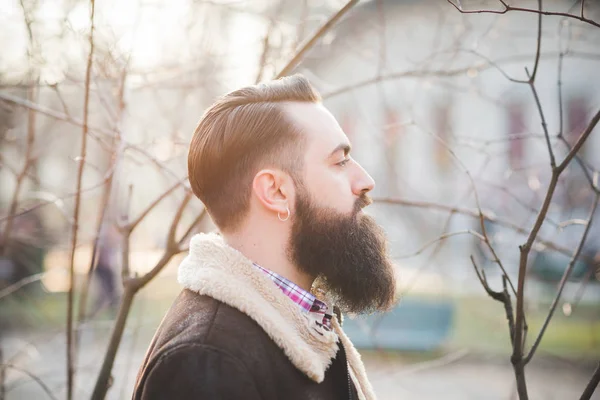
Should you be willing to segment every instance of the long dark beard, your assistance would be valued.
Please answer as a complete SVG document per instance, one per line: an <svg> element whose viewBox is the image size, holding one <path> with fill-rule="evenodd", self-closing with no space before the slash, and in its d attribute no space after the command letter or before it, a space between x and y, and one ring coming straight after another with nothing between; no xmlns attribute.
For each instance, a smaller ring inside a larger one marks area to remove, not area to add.
<svg viewBox="0 0 600 400"><path fill-rule="evenodd" d="M362 313L387 310L392 306L395 298L396 283L393 266L387 252L387 242L383 231L372 218L358 211L370 202L366 195L359 198L351 215L342 214L330 209L320 209L314 206L304 189L299 191L296 201L295 212L288 250L289 259L303 272L317 279L322 287L326 290L343 312Z"/></svg>

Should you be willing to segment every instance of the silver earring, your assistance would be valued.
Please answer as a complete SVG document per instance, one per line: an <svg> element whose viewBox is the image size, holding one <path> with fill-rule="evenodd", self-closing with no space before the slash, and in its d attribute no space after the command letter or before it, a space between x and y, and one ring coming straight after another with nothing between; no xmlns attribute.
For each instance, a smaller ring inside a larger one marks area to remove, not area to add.
<svg viewBox="0 0 600 400"><path fill-rule="evenodd" d="M281 217L280 213L278 213L278 219L283 222L287 221L290 217L291 213L289 208L290 207L286 206L287 216L284 218Z"/></svg>

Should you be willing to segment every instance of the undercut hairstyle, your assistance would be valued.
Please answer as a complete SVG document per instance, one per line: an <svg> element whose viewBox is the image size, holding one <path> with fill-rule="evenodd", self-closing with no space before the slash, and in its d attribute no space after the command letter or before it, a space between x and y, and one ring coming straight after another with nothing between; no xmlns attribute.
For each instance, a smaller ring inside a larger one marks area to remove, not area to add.
<svg viewBox="0 0 600 400"><path fill-rule="evenodd" d="M298 128L284 110L284 103L299 102L319 103L322 99L306 78L300 75L295 75L277 80L246 87L236 90L221 97L205 112L196 128L191 141L188 156L188 171L189 181L193 192L204 204L213 221L222 232L234 231L243 221L248 212L253 179L257 172L264 168L277 168L289 173L296 182L303 165L303 150L305 146L305 140Z"/></svg>

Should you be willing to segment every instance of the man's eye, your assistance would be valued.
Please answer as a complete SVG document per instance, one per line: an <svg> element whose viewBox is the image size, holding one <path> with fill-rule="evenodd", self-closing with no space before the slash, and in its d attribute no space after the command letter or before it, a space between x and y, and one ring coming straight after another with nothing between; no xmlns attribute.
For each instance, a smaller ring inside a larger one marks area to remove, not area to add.
<svg viewBox="0 0 600 400"><path fill-rule="evenodd" d="M342 167L346 165L350 160L351 159L347 158L336 164L337 165Z"/></svg>

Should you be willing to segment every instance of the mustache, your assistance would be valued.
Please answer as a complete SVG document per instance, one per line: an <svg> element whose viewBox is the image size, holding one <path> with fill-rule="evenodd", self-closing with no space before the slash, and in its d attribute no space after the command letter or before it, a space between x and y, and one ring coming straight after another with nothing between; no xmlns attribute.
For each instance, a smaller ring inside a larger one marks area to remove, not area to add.
<svg viewBox="0 0 600 400"><path fill-rule="evenodd" d="M366 194L361 194L357 200L356 200L354 209L355 213L357 213L365 207L366 207L374 202L373 201L371 197L370 197Z"/></svg>

